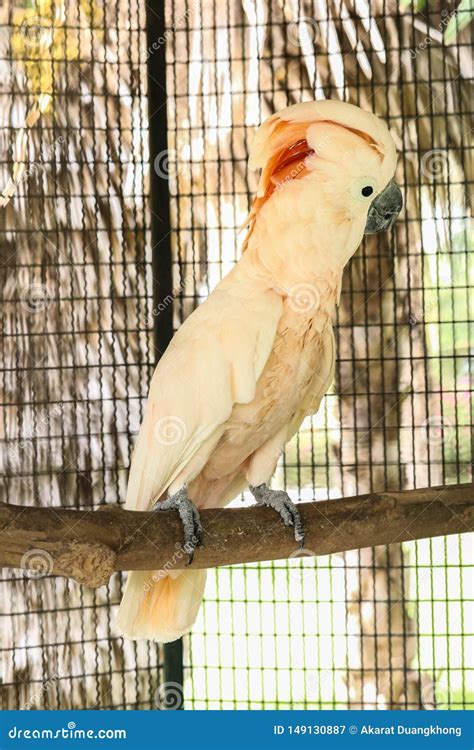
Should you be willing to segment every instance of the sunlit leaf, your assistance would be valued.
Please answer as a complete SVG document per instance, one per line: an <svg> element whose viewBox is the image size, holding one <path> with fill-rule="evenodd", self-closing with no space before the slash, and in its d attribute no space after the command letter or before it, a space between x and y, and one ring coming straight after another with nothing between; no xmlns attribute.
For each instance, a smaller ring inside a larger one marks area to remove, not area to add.
<svg viewBox="0 0 474 750"><path fill-rule="evenodd" d="M462 0L450 19L446 27L444 34L444 42L449 43L456 39L459 32L469 25L474 15L474 4L473 0Z"/></svg>

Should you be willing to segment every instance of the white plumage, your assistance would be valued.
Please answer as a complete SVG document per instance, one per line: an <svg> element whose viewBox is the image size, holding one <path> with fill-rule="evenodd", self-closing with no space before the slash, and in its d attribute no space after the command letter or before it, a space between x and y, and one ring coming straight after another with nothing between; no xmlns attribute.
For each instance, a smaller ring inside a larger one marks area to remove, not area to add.
<svg viewBox="0 0 474 750"><path fill-rule="evenodd" d="M205 301L182 325L156 368L131 467L126 508L145 511L157 500L186 486L191 499L199 507L221 507L249 485L268 483L281 451L307 414L315 413L332 380L334 367L333 313L339 297L343 268L362 240L370 204L392 178L396 162L394 145L386 126L372 114L341 102L322 101L299 104L272 116L257 132L250 156L250 167L262 169L258 192L248 220L249 230L241 260ZM130 573L117 620L124 635L167 641L178 638L192 627L203 595L206 571L189 570L163 575L148 571ZM362 199L359 186L371 183L374 189L371 200Z"/></svg>

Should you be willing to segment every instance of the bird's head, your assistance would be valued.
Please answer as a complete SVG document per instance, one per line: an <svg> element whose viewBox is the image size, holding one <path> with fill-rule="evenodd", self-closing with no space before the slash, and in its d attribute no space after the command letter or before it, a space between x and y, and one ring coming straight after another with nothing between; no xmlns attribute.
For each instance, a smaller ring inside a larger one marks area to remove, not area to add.
<svg viewBox="0 0 474 750"><path fill-rule="evenodd" d="M258 191L249 218L249 232L246 245L259 222L263 230L272 228L284 247L280 252L299 253L305 244L320 250L330 247L342 266L356 250L363 236L387 229L401 210L403 202L400 190L393 180L396 163L395 144L384 122L373 114L353 105L338 101L323 100L294 105L270 117L257 131L251 151L249 165L253 169L261 169Z"/></svg>

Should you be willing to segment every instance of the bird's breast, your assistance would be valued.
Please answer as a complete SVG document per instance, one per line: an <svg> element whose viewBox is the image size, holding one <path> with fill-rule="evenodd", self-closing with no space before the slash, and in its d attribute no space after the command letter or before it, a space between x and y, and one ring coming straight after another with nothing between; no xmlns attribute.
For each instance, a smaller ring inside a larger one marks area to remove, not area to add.
<svg viewBox="0 0 474 750"><path fill-rule="evenodd" d="M257 384L255 396L252 401L246 404L236 404L228 421L224 432L209 461L206 474L217 478L234 467L238 466L283 427L289 424L307 394L322 358L325 329L330 322L328 316L298 313L290 310L288 314L283 315L279 325L272 350Z"/></svg>

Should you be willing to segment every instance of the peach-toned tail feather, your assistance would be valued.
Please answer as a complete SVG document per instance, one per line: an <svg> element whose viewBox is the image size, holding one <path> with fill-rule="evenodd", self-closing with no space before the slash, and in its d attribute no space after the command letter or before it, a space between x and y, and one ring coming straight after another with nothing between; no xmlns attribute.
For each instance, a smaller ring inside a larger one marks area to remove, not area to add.
<svg viewBox="0 0 474 750"><path fill-rule="evenodd" d="M167 573L160 571L134 571L129 573L123 598L118 612L117 625L122 635L132 639L144 638L164 643L176 640L190 631L197 616L203 596L206 578L206 570L180 570Z"/></svg>

